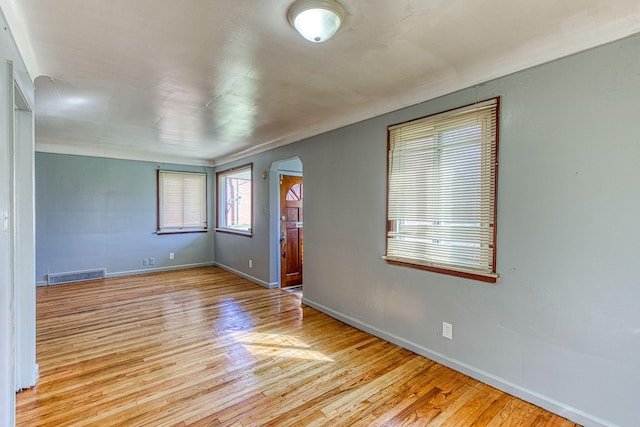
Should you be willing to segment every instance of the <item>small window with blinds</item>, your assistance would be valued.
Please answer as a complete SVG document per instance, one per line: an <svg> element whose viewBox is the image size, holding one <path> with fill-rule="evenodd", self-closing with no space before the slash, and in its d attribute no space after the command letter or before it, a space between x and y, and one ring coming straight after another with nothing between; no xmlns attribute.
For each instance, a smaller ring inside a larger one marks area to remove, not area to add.
<svg viewBox="0 0 640 427"><path fill-rule="evenodd" d="M207 186L206 173L196 173L158 170L158 221L157 234L200 232L207 231Z"/></svg>
<svg viewBox="0 0 640 427"><path fill-rule="evenodd" d="M388 176L386 254L384 258L389 262L489 282L496 282L496 229L499 97L468 106L388 127Z"/></svg>

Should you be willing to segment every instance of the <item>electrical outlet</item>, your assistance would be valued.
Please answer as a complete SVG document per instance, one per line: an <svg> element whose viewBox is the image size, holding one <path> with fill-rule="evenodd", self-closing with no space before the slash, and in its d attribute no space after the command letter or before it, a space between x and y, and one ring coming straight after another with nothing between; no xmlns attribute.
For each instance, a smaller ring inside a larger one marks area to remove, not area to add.
<svg viewBox="0 0 640 427"><path fill-rule="evenodd" d="M453 339L452 334L452 324L446 322L442 322L442 335L443 337L451 340Z"/></svg>
<svg viewBox="0 0 640 427"><path fill-rule="evenodd" d="M155 264L155 258L149 258L149 264L150 266L154 266Z"/></svg>
<svg viewBox="0 0 640 427"><path fill-rule="evenodd" d="M250 269L251 268L253 267L253 262L250 258L248 261L248 265Z"/></svg>
<svg viewBox="0 0 640 427"><path fill-rule="evenodd" d="M144 266L148 266L149 261L147 260L149 259L143 259L142 261L142 265Z"/></svg>
<svg viewBox="0 0 640 427"><path fill-rule="evenodd" d="M169 259L172 260L175 258L175 254L172 252L170 253L169 254Z"/></svg>

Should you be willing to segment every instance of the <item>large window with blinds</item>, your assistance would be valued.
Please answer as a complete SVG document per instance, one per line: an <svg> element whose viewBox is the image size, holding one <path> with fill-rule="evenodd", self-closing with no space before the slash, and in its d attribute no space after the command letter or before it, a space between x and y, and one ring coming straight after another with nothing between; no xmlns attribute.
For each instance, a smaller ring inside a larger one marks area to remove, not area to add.
<svg viewBox="0 0 640 427"><path fill-rule="evenodd" d="M158 170L158 221L157 234L197 232L207 231L207 186L206 173L196 173Z"/></svg>
<svg viewBox="0 0 640 427"><path fill-rule="evenodd" d="M497 281L496 262L496 225L499 116L499 97L482 102L388 127L388 173L386 251L385 259L389 262L490 282Z"/></svg>

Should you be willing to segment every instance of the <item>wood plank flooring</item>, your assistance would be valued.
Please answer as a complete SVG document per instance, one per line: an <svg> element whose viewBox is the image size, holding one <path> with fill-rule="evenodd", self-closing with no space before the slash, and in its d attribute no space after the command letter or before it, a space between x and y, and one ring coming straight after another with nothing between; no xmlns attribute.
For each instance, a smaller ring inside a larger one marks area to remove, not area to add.
<svg viewBox="0 0 640 427"><path fill-rule="evenodd" d="M328 425L351 426L571 426L575 424L415 354L346 325L300 303L299 295L275 289L268 290L220 269L211 267L37 288L37 359L42 374L36 387L17 394L17 426L319 426Z"/></svg>

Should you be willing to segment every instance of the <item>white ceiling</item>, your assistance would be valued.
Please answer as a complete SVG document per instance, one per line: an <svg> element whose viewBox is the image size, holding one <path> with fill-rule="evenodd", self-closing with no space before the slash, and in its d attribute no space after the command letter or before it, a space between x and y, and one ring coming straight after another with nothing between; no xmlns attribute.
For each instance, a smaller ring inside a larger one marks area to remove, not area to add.
<svg viewBox="0 0 640 427"><path fill-rule="evenodd" d="M319 45L306 41L289 26L286 15L290 0L0 0L3 10L32 76L36 78L36 150L41 151L190 164L218 164L308 137L633 34L640 31L640 1L629 0L341 0L349 16L332 40Z"/></svg>

